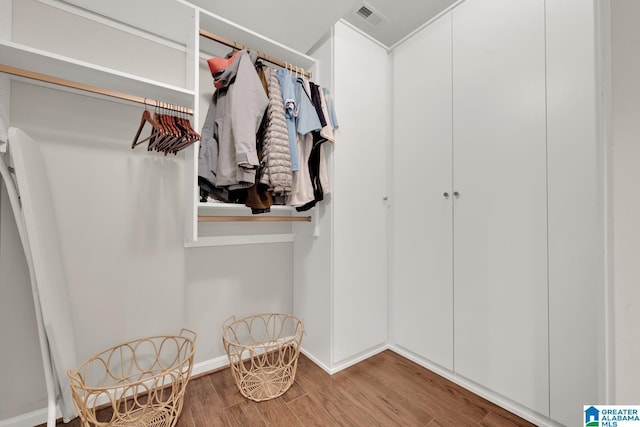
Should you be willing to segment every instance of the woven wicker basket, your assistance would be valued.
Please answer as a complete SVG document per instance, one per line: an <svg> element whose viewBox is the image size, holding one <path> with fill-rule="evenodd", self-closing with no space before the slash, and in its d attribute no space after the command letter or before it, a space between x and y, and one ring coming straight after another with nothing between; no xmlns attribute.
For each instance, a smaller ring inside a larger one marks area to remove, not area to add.
<svg viewBox="0 0 640 427"><path fill-rule="evenodd" d="M73 399L83 427L124 426L147 427L174 427L182 409L184 393L192 371L196 334L184 328L178 336L158 336L145 338L125 343L99 353L85 362L75 371L69 371Z"/></svg>
<svg viewBox="0 0 640 427"><path fill-rule="evenodd" d="M256 401L263 401L280 396L290 388L294 381L304 328L303 323L299 318L285 314L270 313L252 316L237 320L233 317L226 321L223 326L223 343L230 362L230 368L237 386L242 395L249 399Z"/></svg>

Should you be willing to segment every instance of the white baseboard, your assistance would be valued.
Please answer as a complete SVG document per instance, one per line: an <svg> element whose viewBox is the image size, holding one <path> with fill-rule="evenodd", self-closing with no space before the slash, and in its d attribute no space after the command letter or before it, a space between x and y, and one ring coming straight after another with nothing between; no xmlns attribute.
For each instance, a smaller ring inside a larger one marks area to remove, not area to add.
<svg viewBox="0 0 640 427"><path fill-rule="evenodd" d="M394 345L390 345L389 349L400 355L437 374L475 394L495 404L520 417L531 422L540 427L561 427L563 426L545 416L529 409L501 395L495 393L475 383L423 358L409 351Z"/></svg>
<svg viewBox="0 0 640 427"><path fill-rule="evenodd" d="M229 362L228 357L226 355L196 363L193 365L191 377L209 373L216 370L229 366Z"/></svg>
<svg viewBox="0 0 640 427"><path fill-rule="evenodd" d="M330 367L326 365L314 356L303 347L302 347L300 351L303 354L318 366L330 375L334 373Z"/></svg>
<svg viewBox="0 0 640 427"><path fill-rule="evenodd" d="M301 348L301 352L308 358L330 375L332 375L338 372L356 364L390 348L388 345L384 344L373 348L351 358L346 359L337 364L329 367L303 348Z"/></svg>
<svg viewBox="0 0 640 427"><path fill-rule="evenodd" d="M47 408L44 408L4 420L0 420L0 427L31 427L36 426L47 423L48 419L48 412ZM56 414L56 419L61 418L61 411L59 407L57 407Z"/></svg>

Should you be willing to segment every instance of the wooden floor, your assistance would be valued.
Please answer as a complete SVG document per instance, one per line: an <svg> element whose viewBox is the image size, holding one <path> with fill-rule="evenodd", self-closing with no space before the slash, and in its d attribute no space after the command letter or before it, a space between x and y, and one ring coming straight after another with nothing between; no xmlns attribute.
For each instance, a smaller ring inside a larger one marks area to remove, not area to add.
<svg viewBox="0 0 640 427"><path fill-rule="evenodd" d="M239 392L228 369L194 379L188 384L183 409L177 427L254 426L425 426L534 426L528 422L448 381L391 351L386 351L331 376L301 354L295 381L291 388L280 398L258 403L244 399ZM76 418L68 426L81 426Z"/></svg>

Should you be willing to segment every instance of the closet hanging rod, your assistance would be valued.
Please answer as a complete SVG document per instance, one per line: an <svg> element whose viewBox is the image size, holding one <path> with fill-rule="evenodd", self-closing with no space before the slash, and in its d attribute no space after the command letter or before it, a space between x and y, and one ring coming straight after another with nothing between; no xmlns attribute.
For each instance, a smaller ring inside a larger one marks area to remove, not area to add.
<svg viewBox="0 0 640 427"><path fill-rule="evenodd" d="M201 222L269 222L311 222L311 216L198 216L198 221Z"/></svg>
<svg viewBox="0 0 640 427"><path fill-rule="evenodd" d="M173 104L165 103L151 99L101 88L85 84L38 73L31 71L0 64L0 72L39 81L93 93L110 97L128 101L146 105L152 107L161 107L164 109L193 115L193 109Z"/></svg>
<svg viewBox="0 0 640 427"><path fill-rule="evenodd" d="M218 35L209 32L201 29L199 31L200 36L201 36L233 48L239 50L252 50L247 47L241 44ZM288 64L281 60L269 56L260 52L256 51L258 57L273 64L277 65L283 68L287 68L291 69L292 64ZM301 74L308 78L312 78L312 72L300 69L300 74Z"/></svg>

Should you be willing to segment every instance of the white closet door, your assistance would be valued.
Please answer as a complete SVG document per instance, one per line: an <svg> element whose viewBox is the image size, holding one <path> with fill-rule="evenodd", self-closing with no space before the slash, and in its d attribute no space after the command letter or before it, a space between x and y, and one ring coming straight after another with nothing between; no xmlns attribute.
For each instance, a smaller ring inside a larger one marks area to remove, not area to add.
<svg viewBox="0 0 640 427"><path fill-rule="evenodd" d="M392 212L392 254L391 313L392 339L394 343L448 369L453 369L452 217L451 74L451 14L446 14L394 50L394 124Z"/></svg>
<svg viewBox="0 0 640 427"><path fill-rule="evenodd" d="M454 299L455 303L454 336L454 368L457 373L515 401L546 415L549 411L548 358L548 323L545 98L545 33L544 0L475 0L463 3L453 11L453 92L454 190L461 194L454 200Z"/></svg>

